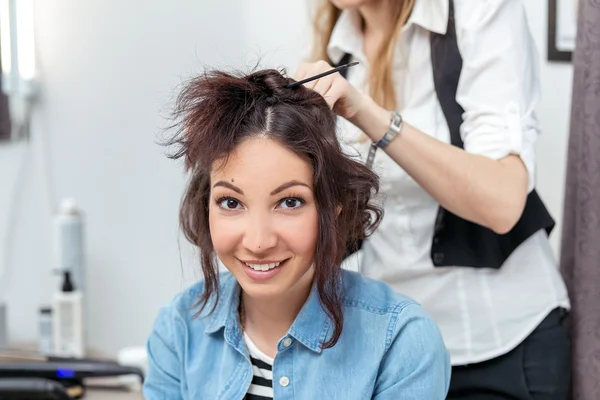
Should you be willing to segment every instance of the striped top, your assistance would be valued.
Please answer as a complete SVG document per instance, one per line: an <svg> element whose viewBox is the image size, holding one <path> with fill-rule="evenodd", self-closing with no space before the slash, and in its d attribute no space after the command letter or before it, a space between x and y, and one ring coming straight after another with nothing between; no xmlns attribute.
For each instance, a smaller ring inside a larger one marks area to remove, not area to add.
<svg viewBox="0 0 600 400"><path fill-rule="evenodd" d="M248 390L245 400L272 400L274 395L272 382L273 378L272 367L274 360L266 355L256 346L244 331L244 341L248 349L252 365L253 373L253 377L252 382Z"/></svg>

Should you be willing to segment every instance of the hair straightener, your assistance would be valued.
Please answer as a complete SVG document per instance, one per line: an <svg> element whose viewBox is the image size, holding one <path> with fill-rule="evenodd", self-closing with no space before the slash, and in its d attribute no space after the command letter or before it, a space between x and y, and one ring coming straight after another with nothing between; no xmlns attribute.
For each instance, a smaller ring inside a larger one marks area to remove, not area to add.
<svg viewBox="0 0 600 400"><path fill-rule="evenodd" d="M81 380L86 378L111 377L126 375L137 375L143 383L144 376L141 369L134 367L122 366L114 362L109 362L99 361L95 362L90 360L80 361L64 360L66 361L59 361L35 362L30 361L22 362L12 362L0 363L0 377L7 378L42 378L56 380Z"/></svg>
<svg viewBox="0 0 600 400"><path fill-rule="evenodd" d="M58 382L41 378L0 378L0 400L70 400L74 398L79 398L83 393L83 388L79 387L79 390L67 387Z"/></svg>

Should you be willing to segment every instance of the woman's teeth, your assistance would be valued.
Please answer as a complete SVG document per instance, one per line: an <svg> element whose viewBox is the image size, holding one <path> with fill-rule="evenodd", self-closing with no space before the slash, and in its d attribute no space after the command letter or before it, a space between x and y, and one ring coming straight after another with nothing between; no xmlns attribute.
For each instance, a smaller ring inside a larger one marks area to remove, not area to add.
<svg viewBox="0 0 600 400"><path fill-rule="evenodd" d="M267 271L272 269L280 265L280 262L274 262L276 263L260 264L255 264L245 263L245 265L257 271Z"/></svg>

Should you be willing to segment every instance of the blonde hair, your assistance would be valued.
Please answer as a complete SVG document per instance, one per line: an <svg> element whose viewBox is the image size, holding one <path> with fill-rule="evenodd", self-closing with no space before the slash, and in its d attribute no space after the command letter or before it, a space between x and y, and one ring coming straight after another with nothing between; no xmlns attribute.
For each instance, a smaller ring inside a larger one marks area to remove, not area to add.
<svg viewBox="0 0 600 400"><path fill-rule="evenodd" d="M371 61L371 68L368 75L368 84L370 95L380 106L392 110L397 108L392 71L395 44L400 34L402 28L409 16L415 0L387 0L396 22L378 49L376 58ZM340 9L335 6L328 0L315 0L313 11L313 47L312 56L313 60L325 60L331 62L327 54L327 48L334 27L341 13Z"/></svg>

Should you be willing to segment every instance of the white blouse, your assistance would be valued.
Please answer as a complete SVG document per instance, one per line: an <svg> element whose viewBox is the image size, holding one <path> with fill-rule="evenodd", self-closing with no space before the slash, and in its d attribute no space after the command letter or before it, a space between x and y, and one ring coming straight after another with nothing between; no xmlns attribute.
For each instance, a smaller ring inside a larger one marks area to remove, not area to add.
<svg viewBox="0 0 600 400"><path fill-rule="evenodd" d="M377 232L365 243L360 253L346 261L345 268L358 269L368 276L387 282L398 291L418 300L439 325L455 366L484 361L509 352L527 337L551 310L559 306L569 308L569 300L545 232L540 230L518 247L499 270L462 267L434 267L429 257L435 219L439 204L380 149L375 156L374 170L381 176L381 187L385 216ZM454 0L458 46L464 60L456 99L465 111L461 133L466 151L496 159L515 153L521 157L528 171L530 192L535 184L535 145L540 129L534 111L539 97L537 52L530 34L522 0ZM448 20L448 0L416 0L412 13L396 46L393 77L396 85L398 109L407 123L443 142L450 143L449 130L434 89L430 51L430 32L445 34ZM348 80L365 93L368 62L363 51L363 41L357 11L343 11L335 27L328 48L329 57L336 63L348 52L361 64L348 70ZM365 160L370 144L358 129L340 117L340 137L347 151Z"/></svg>

